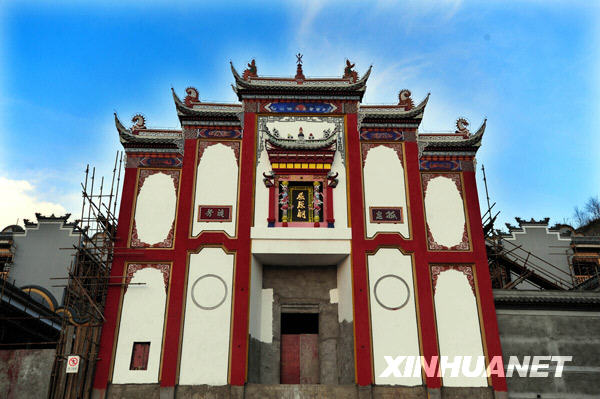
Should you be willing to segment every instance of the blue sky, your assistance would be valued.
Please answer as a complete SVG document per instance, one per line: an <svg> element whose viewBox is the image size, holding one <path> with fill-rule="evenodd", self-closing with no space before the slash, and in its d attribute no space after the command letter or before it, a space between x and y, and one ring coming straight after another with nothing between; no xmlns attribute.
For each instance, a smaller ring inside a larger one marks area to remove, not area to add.
<svg viewBox="0 0 600 399"><path fill-rule="evenodd" d="M116 110L125 123L138 111L146 115L148 127L179 127L170 91L172 85L182 97L187 86L196 86L203 101L235 102L228 63L231 59L240 71L254 57L261 75L294 75L296 53L302 52L306 76L339 76L348 57L361 73L374 64L364 103L394 103L401 88L409 88L416 102L432 92L421 128L425 132L452 131L457 117L465 116L475 130L486 116L489 122L477 165L485 164L490 193L505 222L516 216L540 218L548 216L556 223L572 216L574 207L600 192L600 144L599 3L579 1L516 1L512 2L410 1L357 2L348 0L304 2L179 2L176 6L166 2L63 2L60 6L48 1L9 1L0 6L0 224L5 226L36 212L78 212L80 201L79 185L87 162L98 167L103 174L109 175L116 150L121 149L111 114Z"/></svg>

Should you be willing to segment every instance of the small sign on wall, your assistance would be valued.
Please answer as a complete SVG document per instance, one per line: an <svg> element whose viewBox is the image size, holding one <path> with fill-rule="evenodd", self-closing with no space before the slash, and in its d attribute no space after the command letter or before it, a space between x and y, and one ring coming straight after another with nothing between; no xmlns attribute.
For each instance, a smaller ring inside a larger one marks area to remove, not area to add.
<svg viewBox="0 0 600 399"><path fill-rule="evenodd" d="M70 355L67 357L66 372L67 373L78 373L79 366L80 362L80 356L74 355Z"/></svg>
<svg viewBox="0 0 600 399"><path fill-rule="evenodd" d="M220 206L204 205L200 205L198 215L198 222L230 222L232 219L232 206Z"/></svg>
<svg viewBox="0 0 600 399"><path fill-rule="evenodd" d="M369 207L370 219L370 223L403 223L403 212L402 207Z"/></svg>

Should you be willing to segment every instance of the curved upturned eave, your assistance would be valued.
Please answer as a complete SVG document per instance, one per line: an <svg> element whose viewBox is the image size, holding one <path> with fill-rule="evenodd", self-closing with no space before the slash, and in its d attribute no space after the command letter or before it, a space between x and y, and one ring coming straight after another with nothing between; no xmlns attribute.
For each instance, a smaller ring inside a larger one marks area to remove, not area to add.
<svg viewBox="0 0 600 399"><path fill-rule="evenodd" d="M127 129L121 122L118 117L116 111L114 114L115 122L115 124L119 134L120 142L123 144L136 141L135 140L136 136L131 133L130 129Z"/></svg>
<svg viewBox="0 0 600 399"><path fill-rule="evenodd" d="M173 96L177 111L179 116L183 116L208 117L214 117L219 115L237 118L237 114L242 111L241 105L234 107L229 111L205 111L199 110L189 107L178 97L173 88L171 88Z"/></svg>
<svg viewBox="0 0 600 399"><path fill-rule="evenodd" d="M431 137L420 139L419 141L426 143L425 151L440 148L471 148L476 149L480 147L485 130L487 121L487 119L484 119L483 123L477 131L466 139L461 136L457 136L456 139L448 139L448 136L444 136L444 139L438 139Z"/></svg>
<svg viewBox="0 0 600 399"><path fill-rule="evenodd" d="M305 150L317 150L326 148L330 146L336 142L337 138L337 132L335 131L328 137L326 139L310 140L305 140L302 142L296 139L288 139L278 138L272 135L266 127L263 131L264 131L270 144L284 149Z"/></svg>
<svg viewBox="0 0 600 399"><path fill-rule="evenodd" d="M114 112L114 116L115 122L116 127L120 135L125 134L131 134L129 129L125 128L125 127L120 121L118 117L116 112Z"/></svg>
<svg viewBox="0 0 600 399"><path fill-rule="evenodd" d="M176 107L176 109L178 113L178 115L193 115L192 110L183 103L177 95L173 87L171 87L172 94Z"/></svg>
<svg viewBox="0 0 600 399"><path fill-rule="evenodd" d="M329 90L352 91L366 91L366 83L372 70L372 64L362 77L354 83L343 85L328 86L324 85L320 87L304 85L299 84L294 86L288 85L276 85L276 78L272 79L275 81L272 86L262 85L258 85L252 84L251 80L249 81L243 79L239 74L230 60L231 69L236 83L233 87L234 92L238 95L239 89L287 90L301 90L305 91L312 90ZM310 77L304 81L307 82L311 82Z"/></svg>
<svg viewBox="0 0 600 399"><path fill-rule="evenodd" d="M375 105L371 108L366 107L361 109L359 112L365 116L365 118L388 119L400 119L415 118L421 116L421 118L430 97L430 93L428 93L426 97L415 107L409 110L398 110L393 108L385 109L385 111L377 111Z"/></svg>
<svg viewBox="0 0 600 399"><path fill-rule="evenodd" d="M139 145L148 144L171 144L176 146L178 141L182 140L182 136L176 136L172 135L169 137L159 137L155 136L151 137L147 137L133 134L130 129L126 128L120 121L115 111L114 116L115 120L115 124L119 134L120 142L123 144L135 144L133 145L141 144Z"/></svg>

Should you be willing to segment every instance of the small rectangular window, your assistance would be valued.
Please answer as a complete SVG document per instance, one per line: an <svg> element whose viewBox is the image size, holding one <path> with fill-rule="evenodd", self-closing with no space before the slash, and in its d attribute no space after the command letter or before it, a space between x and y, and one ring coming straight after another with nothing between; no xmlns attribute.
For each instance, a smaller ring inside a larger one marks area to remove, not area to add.
<svg viewBox="0 0 600 399"><path fill-rule="evenodd" d="M130 370L147 370L149 354L150 342L134 342L133 346L130 366Z"/></svg>

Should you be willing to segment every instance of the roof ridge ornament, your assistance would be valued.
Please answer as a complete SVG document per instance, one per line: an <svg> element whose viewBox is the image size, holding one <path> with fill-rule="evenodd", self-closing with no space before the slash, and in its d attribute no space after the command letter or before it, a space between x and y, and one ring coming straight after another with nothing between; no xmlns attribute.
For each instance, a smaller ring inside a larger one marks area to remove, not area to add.
<svg viewBox="0 0 600 399"><path fill-rule="evenodd" d="M463 117L459 117L456 122L457 131L456 129L455 133L457 134L461 134L467 137L470 135L470 130L466 127L469 126L469 122Z"/></svg>
<svg viewBox="0 0 600 399"><path fill-rule="evenodd" d="M515 219L521 228L524 224L529 225L548 225L549 223L550 218L548 217L543 218L539 220L534 219L533 217L529 220L523 219L519 217L515 217Z"/></svg>
<svg viewBox="0 0 600 399"><path fill-rule="evenodd" d="M254 77L258 77L256 63L255 64L255 59L252 59L250 63L247 64L248 68L244 70L242 77L245 80L249 80L249 78Z"/></svg>
<svg viewBox="0 0 600 399"><path fill-rule="evenodd" d="M303 75L302 63L303 65L302 56L304 56L300 53L299 52L296 56L297 60L297 71L295 77L296 80L299 81L304 81L306 78L304 74Z"/></svg>
<svg viewBox="0 0 600 399"><path fill-rule="evenodd" d="M199 97L199 93L197 89L193 87L189 87L185 89L186 94L187 94L184 100L185 105L189 106L189 107L193 106L193 103L196 102L196 103L200 102Z"/></svg>
<svg viewBox="0 0 600 399"><path fill-rule="evenodd" d="M411 91L407 89L402 89L399 93L399 101L398 105L402 107L407 111L412 109L413 107L414 109L414 103L411 97Z"/></svg>
<svg viewBox="0 0 600 399"><path fill-rule="evenodd" d="M134 124L131 129L133 131L141 130L146 129L145 121L145 117L141 114L137 113L139 114L134 115L131 121L135 123Z"/></svg>
<svg viewBox="0 0 600 399"><path fill-rule="evenodd" d="M346 66L344 69L344 73L343 78L345 79L349 79L352 83L356 83L358 79L358 73L354 70L355 64L353 63L348 59L346 59Z"/></svg>

